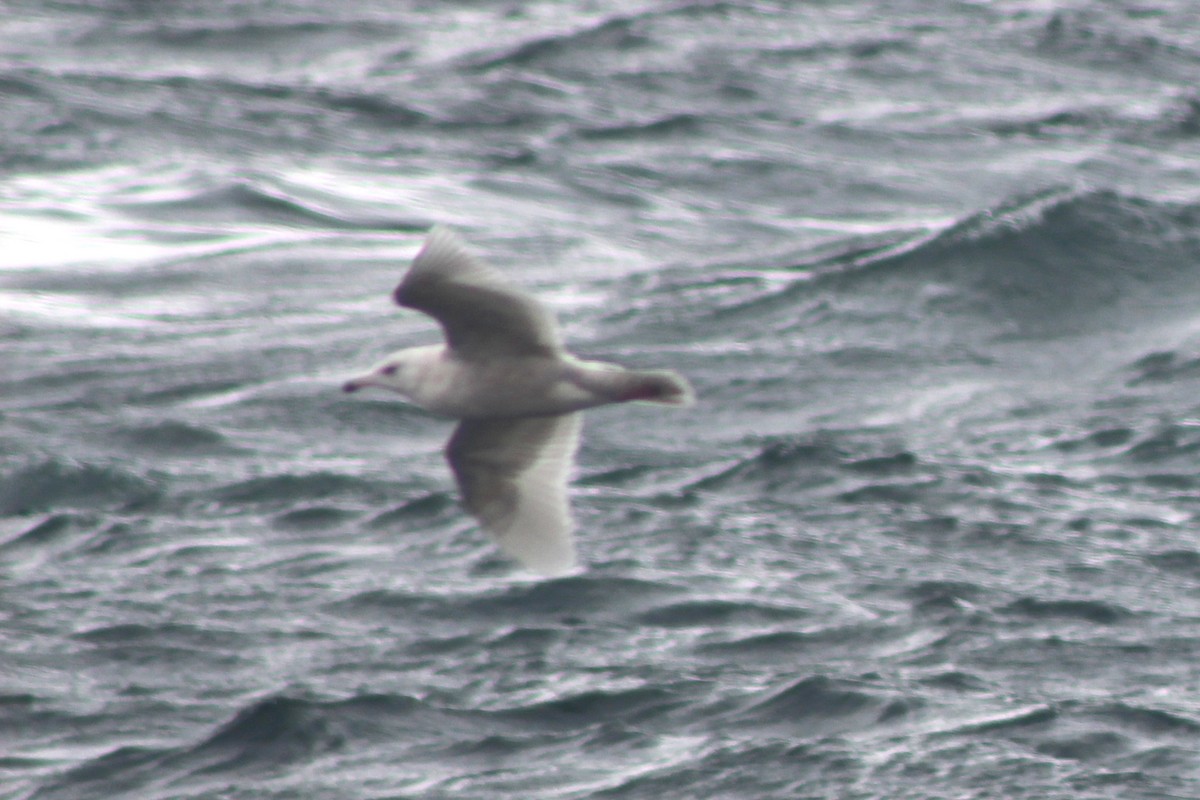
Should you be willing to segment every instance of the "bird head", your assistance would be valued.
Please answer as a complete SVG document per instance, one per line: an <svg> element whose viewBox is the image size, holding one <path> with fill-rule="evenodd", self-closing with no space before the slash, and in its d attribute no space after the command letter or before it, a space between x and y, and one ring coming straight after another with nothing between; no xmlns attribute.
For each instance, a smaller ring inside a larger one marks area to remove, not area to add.
<svg viewBox="0 0 1200 800"><path fill-rule="evenodd" d="M343 385L343 392L354 392L367 387L376 387L391 390L407 397L411 396L414 387L420 379L424 367L436 354L432 351L442 349L438 347L417 347L400 351L389 356L366 373L351 379Z"/></svg>

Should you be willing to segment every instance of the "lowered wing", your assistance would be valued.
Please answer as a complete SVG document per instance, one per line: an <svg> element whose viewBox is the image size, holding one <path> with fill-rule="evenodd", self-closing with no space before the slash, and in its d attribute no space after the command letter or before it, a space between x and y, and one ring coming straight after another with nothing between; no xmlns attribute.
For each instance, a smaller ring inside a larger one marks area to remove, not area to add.
<svg viewBox="0 0 1200 800"><path fill-rule="evenodd" d="M581 414L574 413L556 416L465 420L460 422L446 448L447 458L457 479L465 507L496 540L505 552L532 569L547 574L562 574L575 565L572 524L567 493L567 481L579 440Z"/></svg>

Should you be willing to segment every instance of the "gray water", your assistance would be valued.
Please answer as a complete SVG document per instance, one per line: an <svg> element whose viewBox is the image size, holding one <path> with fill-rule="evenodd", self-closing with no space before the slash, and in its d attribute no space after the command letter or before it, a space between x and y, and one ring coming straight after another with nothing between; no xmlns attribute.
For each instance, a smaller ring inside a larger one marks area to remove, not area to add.
<svg viewBox="0 0 1200 800"><path fill-rule="evenodd" d="M310 2L9 2L0 13L0 799L21 798L1190 798L1200 797L1200 89L1200 11L1190 2ZM687 373L701 400L687 412L629 405L589 412L573 490L582 570L544 581L503 560L460 508L441 450L450 426L384 395L342 396L340 381L394 348L437 340L435 325L387 300L430 224L454 225L479 254L546 300L579 355Z"/></svg>

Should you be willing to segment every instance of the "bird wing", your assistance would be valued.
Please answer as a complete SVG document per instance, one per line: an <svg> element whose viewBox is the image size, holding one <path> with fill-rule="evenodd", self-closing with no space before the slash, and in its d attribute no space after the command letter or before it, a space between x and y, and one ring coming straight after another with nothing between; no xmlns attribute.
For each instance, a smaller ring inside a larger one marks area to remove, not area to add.
<svg viewBox="0 0 1200 800"><path fill-rule="evenodd" d="M463 356L485 358L501 355L554 355L562 351L561 337L554 316L533 297L510 282L499 272L472 256L455 233L443 226L435 226L392 296L399 305L421 311L434 317L442 327L450 347Z"/></svg>
<svg viewBox="0 0 1200 800"><path fill-rule="evenodd" d="M495 539L506 553L532 569L547 574L563 574L575 564L570 511L567 496L567 479L579 441L581 413L518 418L471 419L460 422L446 448L446 456L456 477L466 508Z"/></svg>

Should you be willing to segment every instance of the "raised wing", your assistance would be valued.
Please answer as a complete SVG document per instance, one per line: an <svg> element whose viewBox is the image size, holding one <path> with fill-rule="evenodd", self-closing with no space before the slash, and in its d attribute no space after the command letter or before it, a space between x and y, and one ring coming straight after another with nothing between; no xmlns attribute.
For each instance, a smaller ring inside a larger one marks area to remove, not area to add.
<svg viewBox="0 0 1200 800"><path fill-rule="evenodd" d="M495 539L507 554L534 570L550 575L566 573L575 563L571 520L566 483L579 441L581 414L575 413L560 416L463 420L446 447L446 456L454 472L466 508Z"/></svg>
<svg viewBox="0 0 1200 800"><path fill-rule="evenodd" d="M454 233L446 227L438 226L432 229L408 272L392 295L398 304L429 314L441 324L450 347L465 358L484 358L500 355L551 355L561 352L563 344L553 315L533 297L508 281L501 273L472 256Z"/></svg>

